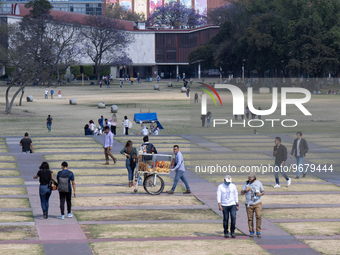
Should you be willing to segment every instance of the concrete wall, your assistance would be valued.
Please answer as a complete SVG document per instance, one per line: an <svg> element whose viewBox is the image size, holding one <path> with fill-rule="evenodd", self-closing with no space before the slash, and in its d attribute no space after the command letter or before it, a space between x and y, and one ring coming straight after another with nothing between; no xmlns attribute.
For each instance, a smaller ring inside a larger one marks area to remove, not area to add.
<svg viewBox="0 0 340 255"><path fill-rule="evenodd" d="M142 65L146 66L155 65L155 33L153 32L133 32L134 38L134 42L131 43L128 47L127 52L132 60L134 66L140 66Z"/></svg>

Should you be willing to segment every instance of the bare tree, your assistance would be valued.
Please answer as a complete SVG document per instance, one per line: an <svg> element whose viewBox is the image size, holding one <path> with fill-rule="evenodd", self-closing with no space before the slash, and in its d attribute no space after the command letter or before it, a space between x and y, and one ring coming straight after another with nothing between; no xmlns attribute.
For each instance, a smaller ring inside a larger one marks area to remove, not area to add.
<svg viewBox="0 0 340 255"><path fill-rule="evenodd" d="M133 37L130 33L126 32L124 27L120 24L118 20L113 19L100 16L87 16L84 21L85 26L81 33L84 42L82 43L84 50L94 63L97 76L97 83L99 83L101 66L107 65L111 66L130 65L132 61L126 52L127 46L133 41Z"/></svg>
<svg viewBox="0 0 340 255"><path fill-rule="evenodd" d="M33 81L46 82L50 83L53 76L59 69L60 65L69 65L76 57L79 53L75 46L79 27L62 20L57 21L40 19L33 19L25 16L19 23L7 27L8 45L0 50L1 54L0 59L8 65L14 67L13 77L10 82L6 90L6 106L5 113L9 114L12 109L14 101L17 95L22 92L21 98L22 100L24 88ZM10 99L10 90L15 88L15 92Z"/></svg>

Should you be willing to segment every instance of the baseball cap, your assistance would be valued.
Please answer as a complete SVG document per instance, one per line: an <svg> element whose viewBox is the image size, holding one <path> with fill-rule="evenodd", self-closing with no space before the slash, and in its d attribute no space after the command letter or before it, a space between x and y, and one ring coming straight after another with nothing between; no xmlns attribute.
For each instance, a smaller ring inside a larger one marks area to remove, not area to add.
<svg viewBox="0 0 340 255"><path fill-rule="evenodd" d="M248 178L256 178L256 177L255 173L250 173L248 176Z"/></svg>
<svg viewBox="0 0 340 255"><path fill-rule="evenodd" d="M225 181L228 182L232 182L232 179L230 175L226 175L224 178Z"/></svg>

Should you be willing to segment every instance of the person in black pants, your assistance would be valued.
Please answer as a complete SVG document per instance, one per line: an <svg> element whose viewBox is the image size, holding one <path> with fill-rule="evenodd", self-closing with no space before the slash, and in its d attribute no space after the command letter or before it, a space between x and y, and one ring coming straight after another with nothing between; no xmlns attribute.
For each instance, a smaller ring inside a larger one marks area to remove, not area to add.
<svg viewBox="0 0 340 255"><path fill-rule="evenodd" d="M59 171L57 175L58 186L59 192L60 203L61 217L62 221L65 217L64 213L65 201L66 199L68 215L66 216L69 218L73 217L72 213L71 212L71 203L72 189L73 188L74 197L76 197L76 187L74 179L74 175L73 172L69 171L68 168L68 163L66 162L62 162L61 166L63 171ZM68 181L68 192L61 192L60 188L61 186L61 179L63 179L67 177L68 178L67 183ZM72 184L72 188L71 187L71 182Z"/></svg>
<svg viewBox="0 0 340 255"><path fill-rule="evenodd" d="M39 168L39 170L37 174L32 178L36 179L39 177L40 186L39 188L39 192L42 210L43 210L43 215L44 219L48 219L49 200L51 193L51 189L50 182L52 178L53 180L53 172L49 170L49 165L47 162L43 162Z"/></svg>

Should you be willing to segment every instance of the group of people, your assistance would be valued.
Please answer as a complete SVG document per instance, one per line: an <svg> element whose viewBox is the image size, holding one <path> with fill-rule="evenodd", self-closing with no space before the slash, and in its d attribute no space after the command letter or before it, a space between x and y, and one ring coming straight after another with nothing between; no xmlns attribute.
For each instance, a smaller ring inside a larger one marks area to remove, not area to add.
<svg viewBox="0 0 340 255"><path fill-rule="evenodd" d="M157 124L155 127L153 123L149 126L151 127L149 128L144 125L144 126L141 132L142 135L145 136L150 134L150 135L152 134L157 135L159 134L159 130L160 130ZM143 126L143 124L140 125Z"/></svg>
<svg viewBox="0 0 340 255"><path fill-rule="evenodd" d="M76 187L74 173L68 170L68 163L64 161L61 164L61 168L62 170L57 173L56 182L53 176L53 171L51 171L47 162L42 162L37 173L33 178L35 179L39 179L40 184L39 189L40 200L44 218L47 219L49 210L49 199L51 195L53 185L56 185L59 192L61 218L61 220L65 220L65 200L67 207L67 217L72 219L73 215L71 209L71 205L72 189L74 197L76 197Z"/></svg>
<svg viewBox="0 0 340 255"><path fill-rule="evenodd" d="M48 88L45 88L45 99L48 99L48 95L49 93ZM60 99L62 98L61 89L59 89L58 92L58 98ZM53 99L54 91L52 88L50 91L51 99Z"/></svg>
<svg viewBox="0 0 340 255"><path fill-rule="evenodd" d="M244 112L246 116L247 121L248 120L250 119L250 115L251 115L251 119L255 119L256 117L256 115L258 119L261 119L261 115L257 115L256 114L251 112L248 106L247 105ZM239 119L238 118L238 115L234 115L235 120ZM244 119L244 115L241 115L242 120ZM260 106L259 105L258 110L262 110Z"/></svg>
<svg viewBox="0 0 340 255"><path fill-rule="evenodd" d="M211 123L212 115L213 114L209 111L208 110L207 115L201 115L202 127L205 127L205 120L207 120L207 124L206 127L209 128Z"/></svg>
<svg viewBox="0 0 340 255"><path fill-rule="evenodd" d="M110 119L104 118L102 114L99 120L98 118L98 127L95 125L93 120L91 120L88 122L90 123L85 125L84 130L85 135L102 135L103 132L106 126L108 126L111 131L115 136L116 134L116 129L117 117L115 113L114 113Z"/></svg>

